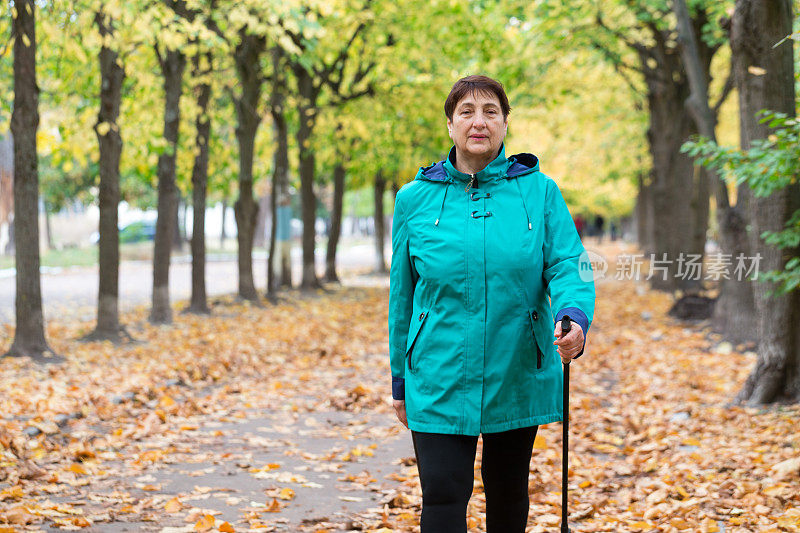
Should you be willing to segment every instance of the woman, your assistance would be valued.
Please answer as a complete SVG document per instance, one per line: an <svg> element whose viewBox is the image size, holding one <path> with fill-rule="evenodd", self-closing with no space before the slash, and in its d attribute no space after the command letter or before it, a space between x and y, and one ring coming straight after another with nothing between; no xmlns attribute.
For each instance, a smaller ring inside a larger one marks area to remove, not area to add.
<svg viewBox="0 0 800 533"><path fill-rule="evenodd" d="M468 76L455 83L444 105L449 133L454 145L445 160L424 168L397 193L393 222L389 325L393 401L399 420L411 430L423 493L421 533L466 532L466 507L473 488L473 471L478 435L483 435L482 476L485 491L488 533L523 533L527 520L529 462L538 425L563 420L562 369L555 352L565 363L581 355L594 309L595 290L585 252L556 182L540 172L537 157L525 153L506 158L503 142L508 126L509 103L501 83L484 76ZM573 323L570 331L562 338L560 321L566 315Z"/></svg>

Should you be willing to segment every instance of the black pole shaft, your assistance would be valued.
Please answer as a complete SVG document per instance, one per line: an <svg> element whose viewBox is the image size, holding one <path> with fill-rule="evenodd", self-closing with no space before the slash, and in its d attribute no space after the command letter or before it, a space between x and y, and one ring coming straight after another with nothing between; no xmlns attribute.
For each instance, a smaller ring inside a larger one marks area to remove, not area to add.
<svg viewBox="0 0 800 533"><path fill-rule="evenodd" d="M564 380L563 395L563 405L564 409L562 426L563 430L562 471L562 514L561 533L569 533L568 518L568 444L569 406L568 398L569 382L569 363L563 363Z"/></svg>
<svg viewBox="0 0 800 533"><path fill-rule="evenodd" d="M568 516L568 455L569 397L569 373L570 363L563 363L563 373L564 377L563 390L563 420L562 424L563 434L562 443L563 447L562 452L562 510L561 533L569 533ZM563 316L561 324L561 337L565 336L571 329L570 320L568 316Z"/></svg>

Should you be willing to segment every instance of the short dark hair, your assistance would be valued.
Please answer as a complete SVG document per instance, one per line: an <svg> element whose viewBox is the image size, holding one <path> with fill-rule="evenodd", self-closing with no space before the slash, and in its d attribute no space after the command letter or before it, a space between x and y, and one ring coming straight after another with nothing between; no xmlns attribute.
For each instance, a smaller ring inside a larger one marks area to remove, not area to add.
<svg viewBox="0 0 800 533"><path fill-rule="evenodd" d="M501 83L489 77L481 75L472 75L460 79L454 84L445 102L444 107L445 114L448 119L452 120L457 103L465 96L469 93L479 92L495 94L499 100L504 119L507 117L511 110L507 96Z"/></svg>

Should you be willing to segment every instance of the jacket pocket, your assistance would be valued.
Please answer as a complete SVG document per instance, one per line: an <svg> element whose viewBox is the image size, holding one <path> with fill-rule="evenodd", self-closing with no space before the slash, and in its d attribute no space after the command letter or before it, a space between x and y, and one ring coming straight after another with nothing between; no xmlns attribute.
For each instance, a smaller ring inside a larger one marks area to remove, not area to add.
<svg viewBox="0 0 800 533"><path fill-rule="evenodd" d="M416 368L412 363L413 349L421 330L429 315L429 310L426 308L422 308L417 315L413 316L411 322L408 334L406 353L407 362L409 370L413 373L416 373Z"/></svg>
<svg viewBox="0 0 800 533"><path fill-rule="evenodd" d="M530 329L531 340L536 352L536 370L541 370L543 363L543 353L540 347L539 340L540 335L537 331L538 321L541 320L541 317L536 309L528 309L527 312Z"/></svg>

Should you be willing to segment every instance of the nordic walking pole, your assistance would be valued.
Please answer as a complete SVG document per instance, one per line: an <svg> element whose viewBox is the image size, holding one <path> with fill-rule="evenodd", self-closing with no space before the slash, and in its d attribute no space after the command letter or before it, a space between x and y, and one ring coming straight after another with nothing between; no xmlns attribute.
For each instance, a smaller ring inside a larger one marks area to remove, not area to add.
<svg viewBox="0 0 800 533"><path fill-rule="evenodd" d="M561 533L570 533L568 522L568 436L569 414L569 362L563 364L564 383L563 384L563 419L562 426L563 430L562 469L562 512ZM562 337L568 333L571 329L571 324L568 316L564 316L561 321Z"/></svg>

